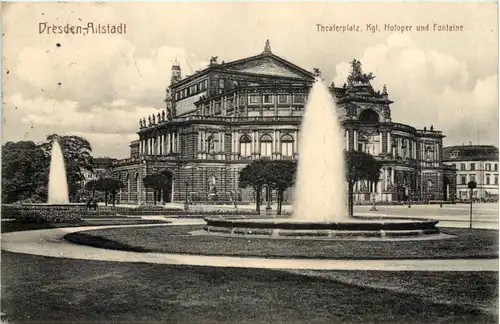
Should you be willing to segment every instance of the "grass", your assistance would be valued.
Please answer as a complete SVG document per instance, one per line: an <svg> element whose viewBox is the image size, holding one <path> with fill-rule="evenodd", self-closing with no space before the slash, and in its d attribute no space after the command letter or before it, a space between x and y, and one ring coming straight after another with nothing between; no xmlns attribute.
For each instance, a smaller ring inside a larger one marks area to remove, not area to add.
<svg viewBox="0 0 500 324"><path fill-rule="evenodd" d="M17 221L1 221L1 232L5 233L17 231L34 230L55 228L74 227L93 226L116 225L125 225L148 224L159 224L170 223L166 221L156 220L143 220L139 218L125 218L102 219L82 220L77 223L41 223L41 224Z"/></svg>
<svg viewBox="0 0 500 324"><path fill-rule="evenodd" d="M388 323L498 323L495 305L485 310L483 306L497 303L497 273L491 272L478 273L472 272L451 273L447 272L340 272L330 271L302 273L254 269L240 269L106 262L52 258L2 252L2 310L6 315L1 319L9 323L195 323ZM399 291L385 288L383 283L404 288Z"/></svg>
<svg viewBox="0 0 500 324"><path fill-rule="evenodd" d="M203 235L189 235L190 231L200 230L202 226L176 226L171 227L118 228L88 231L68 234L64 238L74 243L102 247L113 249L121 249L124 245L144 251L155 252L212 255L272 257L354 259L358 258L371 259L426 259L433 258L437 259L470 258L498 258L498 231L475 229L471 231L467 229L444 229L443 232L457 236L449 239L408 241L337 241L294 239L281 239L230 237ZM115 246L109 242L115 242Z"/></svg>

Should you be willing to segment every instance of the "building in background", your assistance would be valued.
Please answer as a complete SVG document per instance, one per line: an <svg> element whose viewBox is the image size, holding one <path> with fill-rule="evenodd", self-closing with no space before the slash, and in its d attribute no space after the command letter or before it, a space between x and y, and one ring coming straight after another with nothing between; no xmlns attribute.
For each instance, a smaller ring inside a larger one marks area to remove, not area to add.
<svg viewBox="0 0 500 324"><path fill-rule="evenodd" d="M113 164L118 159L106 157L98 157L93 159L94 169L92 172L87 170L83 170L84 179L82 184L83 186L88 182L92 180L96 180L103 177L108 173L111 177L112 172Z"/></svg>
<svg viewBox="0 0 500 324"><path fill-rule="evenodd" d="M272 53L270 43L266 42L263 53L232 62L220 62L213 56L208 67L190 76L182 77L180 65L174 61L171 73L171 83L166 92L166 109L139 121L138 140L130 144L130 158L116 161L113 165L114 176L126 184L118 199L124 203L136 204L151 203L154 198L149 189L144 187L142 180L146 174L163 173L168 181L157 200L164 202L254 200L255 194L251 189L240 189L238 185L239 171L252 160L263 159L298 159L299 128L310 89L320 71L310 72ZM377 201L390 202L407 200L420 201L454 199L454 169L442 164L442 142L444 135L432 126L419 130L411 126L392 121L389 95L385 86L381 91L376 91L370 83L374 75L362 73L360 61L353 60L351 64L352 70L347 82L340 87L330 85L330 90L337 103L337 111L345 131L345 149L360 150L371 154L384 163L380 181L376 183L359 182L355 187L355 199L360 202L370 201L374 194ZM273 200L273 193L265 187L262 194L264 201ZM285 193L285 201L293 201L294 192L293 187Z"/></svg>
<svg viewBox="0 0 500 324"><path fill-rule="evenodd" d="M444 148L443 160L445 164L456 168L456 175L457 191L456 195L459 200L466 200L470 199L470 190L467 185L471 181L477 182L477 188L473 190L473 198L483 201L498 201L499 193L498 178L499 174L498 169L499 158L498 153L498 148L490 145L463 145L461 146L452 146Z"/></svg>

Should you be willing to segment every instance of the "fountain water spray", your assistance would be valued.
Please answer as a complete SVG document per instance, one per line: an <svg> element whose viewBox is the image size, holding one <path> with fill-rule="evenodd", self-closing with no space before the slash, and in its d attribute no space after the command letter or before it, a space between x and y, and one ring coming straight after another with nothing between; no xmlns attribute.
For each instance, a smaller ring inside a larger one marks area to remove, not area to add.
<svg viewBox="0 0 500 324"><path fill-rule="evenodd" d="M307 102L302 120L299 142L299 159L296 184L296 195L293 218L326 223L347 220L347 212L345 194L344 132L337 117L335 103L329 91L319 78L313 85Z"/></svg>
<svg viewBox="0 0 500 324"><path fill-rule="evenodd" d="M59 143L57 139L54 139L52 146L51 157L50 169L49 173L48 196L48 204L68 204L69 202L68 188L65 165L63 156L61 148Z"/></svg>

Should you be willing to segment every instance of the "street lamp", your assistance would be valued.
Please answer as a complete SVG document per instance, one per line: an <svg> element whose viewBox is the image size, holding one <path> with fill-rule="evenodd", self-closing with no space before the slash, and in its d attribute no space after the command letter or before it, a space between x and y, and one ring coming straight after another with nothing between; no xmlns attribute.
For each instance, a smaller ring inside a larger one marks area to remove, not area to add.
<svg viewBox="0 0 500 324"><path fill-rule="evenodd" d="M471 181L468 183L468 187L470 190L470 227L468 228L472 229L472 214L473 196L473 191L477 186L476 182L475 181Z"/></svg>

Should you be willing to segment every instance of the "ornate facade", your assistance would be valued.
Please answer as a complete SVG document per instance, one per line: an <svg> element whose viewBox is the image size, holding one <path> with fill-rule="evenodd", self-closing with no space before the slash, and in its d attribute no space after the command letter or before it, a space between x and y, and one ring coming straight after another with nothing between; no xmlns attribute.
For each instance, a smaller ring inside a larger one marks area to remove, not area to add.
<svg viewBox="0 0 500 324"><path fill-rule="evenodd" d="M131 143L131 157L114 163L114 175L126 184L119 198L121 203L141 204L153 202L152 190L143 187L142 179L145 175L160 172L167 176L168 181L158 200L163 202L253 200L255 195L249 190L237 188L239 171L253 159L298 159L299 128L309 91L320 71L309 72L272 53L270 45L267 41L262 54L227 63L217 61L217 57L212 58L208 67L182 79L180 65L175 61L172 67L171 84L166 91L166 109L157 114L141 120L139 124L139 140ZM446 189L455 178L453 170L442 164L442 140L445 135L431 127L418 130L410 126L393 122L391 118L391 101L384 85L382 92L374 90L370 83L374 75L362 73L360 62L354 60L350 77L342 87L331 85L330 89L337 102L337 109L345 130L345 148L349 150L362 150L373 155L384 163L381 179L377 184L357 183L355 197L357 201L370 201L374 196L377 201L389 202L407 200L446 200L450 198ZM263 200L271 200L274 195L264 187ZM285 196L285 200L293 201L293 187Z"/></svg>

